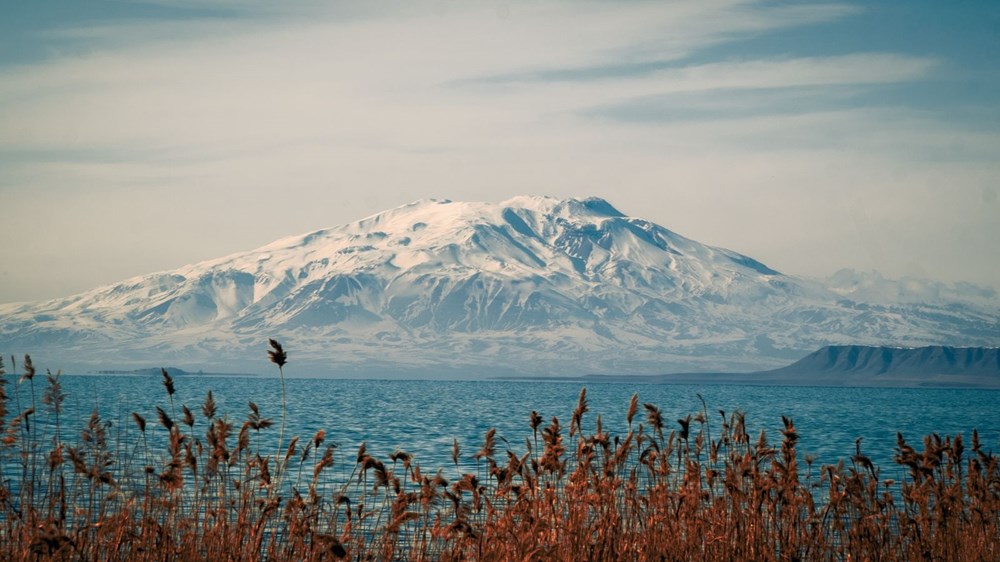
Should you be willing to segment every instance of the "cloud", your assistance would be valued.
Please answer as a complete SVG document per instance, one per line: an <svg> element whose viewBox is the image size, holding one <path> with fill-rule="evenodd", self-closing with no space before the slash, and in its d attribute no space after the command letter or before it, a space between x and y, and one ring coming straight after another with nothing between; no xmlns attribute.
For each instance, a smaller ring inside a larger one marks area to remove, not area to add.
<svg viewBox="0 0 1000 562"><path fill-rule="evenodd" d="M181 24L162 23L99 29L90 33L132 38L119 48L4 72L0 81L0 148L27 150L160 150L166 158L203 158L294 143L323 142L353 146L387 145L414 150L435 150L475 144L485 131L500 139L513 124L512 138L531 132L521 129L555 115L619 104L647 96L706 91L890 82L915 79L928 71L932 60L887 54L735 61L675 66L638 76L583 80L469 84L485 77L542 69L591 67L617 60L615 54L633 50L653 57L650 45L661 44L654 58L661 61L685 56L702 46L750 29L758 32L767 24L777 27L841 13L830 7L791 9L781 18L747 12L741 3L678 3L666 8L643 2L625 10L616 4L590 3L586 9L556 5L534 8L512 21L496 18L484 20L481 12L327 23L267 22L182 24L175 40L163 40L164 30ZM135 35L158 38L142 43Z"/></svg>

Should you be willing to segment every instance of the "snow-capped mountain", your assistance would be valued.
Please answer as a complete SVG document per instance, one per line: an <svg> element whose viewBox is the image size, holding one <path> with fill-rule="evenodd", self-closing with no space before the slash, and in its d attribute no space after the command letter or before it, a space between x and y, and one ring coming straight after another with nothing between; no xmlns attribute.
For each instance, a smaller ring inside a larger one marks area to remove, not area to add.
<svg viewBox="0 0 1000 562"><path fill-rule="evenodd" d="M827 286L780 273L745 255L699 243L648 221L627 216L602 199L518 197L499 204L422 200L346 225L285 238L255 250L125 281L71 297L40 303L0 305L0 352L29 352L62 364L113 367L167 363L185 366L261 370L266 337L282 339L303 374L472 376L507 373L567 374L596 373L651 373L675 370L759 369L783 364L827 344L912 345L996 345L1000 337L1000 309L990 297L973 302L958 300L868 299L890 290L885 279L875 283L843 273Z"/></svg>
<svg viewBox="0 0 1000 562"><path fill-rule="evenodd" d="M992 303L997 303L998 294L994 289L963 282L950 284L937 281L908 277L904 277L897 280L885 279L878 271L860 272L849 269L842 269L830 277L826 283L829 288L842 296L856 300L896 304L909 303L913 304L933 302L959 302L987 307Z"/></svg>

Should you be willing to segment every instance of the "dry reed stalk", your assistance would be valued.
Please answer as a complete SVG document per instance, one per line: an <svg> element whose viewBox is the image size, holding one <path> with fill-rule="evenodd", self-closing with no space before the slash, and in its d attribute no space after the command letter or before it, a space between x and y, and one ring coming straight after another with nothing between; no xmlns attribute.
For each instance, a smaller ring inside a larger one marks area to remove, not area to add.
<svg viewBox="0 0 1000 562"><path fill-rule="evenodd" d="M712 433L704 400L699 411L678 420L678 429L667 433L661 410L646 403L645 423L633 424L640 404L636 394L626 408L627 434L616 437L605 431L599 415L585 432L586 390L582 391L570 418L568 444L558 417L543 427L542 416L532 411L523 453L508 449L498 455L496 430L489 430L474 457L487 474L465 474L450 483L442 474L424 475L413 456L398 450L383 462L361 445L348 474L338 479L332 472L335 448L322 430L304 442L293 436L285 447L280 429L278 454L263 453L256 435L271 425L254 403L234 442L234 425L219 415L211 392L200 410L208 423L199 430L192 410L181 403L180 416L155 407L161 429L148 427L144 416L132 414L139 434L132 443L110 440L107 423L95 412L76 440L56 434L50 445L39 441L31 407L8 422L5 417L8 398L0 384L0 470L9 477L0 482L0 558L15 560L164 560L336 560L340 559L421 560L981 560L1000 560L1000 469L997 457L983 445L976 431L969 438L928 435L919 449L898 435L895 461L904 477L887 480L858 443L846 463L821 467L814 477L810 458L800 468L799 433L792 419L782 418L781 441L772 445L763 433L751 440L743 414L721 412L721 432ZM57 417L62 399L56 375L42 399L47 413ZM144 468L131 466L128 450L142 446ZM455 439L451 459L457 468L460 451ZM299 488L304 471L308 487ZM281 474L299 475L283 482Z"/></svg>

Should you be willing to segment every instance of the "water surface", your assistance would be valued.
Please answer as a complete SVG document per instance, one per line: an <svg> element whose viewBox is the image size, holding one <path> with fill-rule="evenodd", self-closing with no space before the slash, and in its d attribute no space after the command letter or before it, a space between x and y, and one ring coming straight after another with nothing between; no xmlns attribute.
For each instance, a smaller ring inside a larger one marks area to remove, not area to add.
<svg viewBox="0 0 1000 562"><path fill-rule="evenodd" d="M773 442L780 440L781 415L792 417L801 435L799 454L816 456L818 463L834 463L853 454L857 437L863 438L862 449L891 477L902 472L891 463L898 430L916 446L925 434L963 435L968 443L972 428L977 428L987 449L1000 450L1000 391L965 389L797 387L722 385L675 385L620 383L587 383L590 410L584 420L585 430L593 430L597 413L602 415L606 430L623 435L626 430L625 416L631 394L638 392L641 403L655 403L675 429L676 419L701 410L700 394L707 403L713 430L717 436L722 422L718 412L744 411L752 433L764 428ZM451 470L451 443L456 437L462 446L463 470L476 465L471 457L481 444L485 432L492 426L516 454L525 451L524 438L532 436L527 417L535 409L547 420L556 415L567 426L582 385L574 382L488 381L405 381L318 379L287 378L288 410L286 435L312 436L319 428L327 430L327 439L340 444L340 461L352 460L359 444L366 441L369 451L384 459L398 448L412 453L426 472L442 466ZM154 427L158 405L170 414L185 404L197 415L196 431L206 428L199 406L211 388L220 411L239 427L249 411L247 403L252 399L275 425L258 436L263 441L276 440L281 414L280 384L277 378L178 376L173 407L158 376L99 375L61 377L67 397L62 416L63 432L79 433L95 406L112 425L114 436L127 440L136 438L131 412L141 413ZM51 432L50 416L40 401L46 380L39 376L34 380L40 426ZM30 387L9 377L8 391L18 390L22 408L30 403Z"/></svg>

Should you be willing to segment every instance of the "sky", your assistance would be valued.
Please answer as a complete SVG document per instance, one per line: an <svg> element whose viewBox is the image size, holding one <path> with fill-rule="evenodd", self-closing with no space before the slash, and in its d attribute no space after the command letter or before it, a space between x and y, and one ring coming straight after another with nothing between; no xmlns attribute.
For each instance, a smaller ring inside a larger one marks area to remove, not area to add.
<svg viewBox="0 0 1000 562"><path fill-rule="evenodd" d="M339 225L425 197L498 202L520 194L604 197L627 214L646 218L693 239L745 253L784 273L822 278L844 268L1000 287L1000 3L994 0L825 2L728 0L664 1L583 1L289 2L218 0L132 1L43 1L6 4L0 33L0 303L56 298L135 276L259 247L283 236Z"/></svg>

